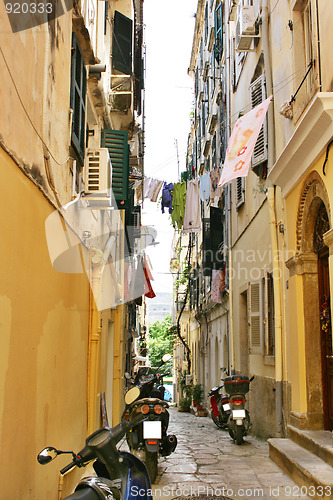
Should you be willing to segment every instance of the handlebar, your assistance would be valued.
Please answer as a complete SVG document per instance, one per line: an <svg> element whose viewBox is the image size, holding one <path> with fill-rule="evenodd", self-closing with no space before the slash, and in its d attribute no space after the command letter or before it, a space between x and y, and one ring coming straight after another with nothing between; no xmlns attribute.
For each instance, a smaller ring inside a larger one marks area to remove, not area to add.
<svg viewBox="0 0 333 500"><path fill-rule="evenodd" d="M60 470L60 474L63 475L66 473L70 470L77 465L73 460L71 463L66 466L62 469Z"/></svg>

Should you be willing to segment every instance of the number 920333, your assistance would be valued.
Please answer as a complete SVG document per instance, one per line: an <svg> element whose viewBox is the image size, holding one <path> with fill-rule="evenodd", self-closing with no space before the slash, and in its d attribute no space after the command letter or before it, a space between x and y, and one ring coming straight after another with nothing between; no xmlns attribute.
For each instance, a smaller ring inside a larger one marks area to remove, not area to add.
<svg viewBox="0 0 333 500"><path fill-rule="evenodd" d="M49 2L32 2L5 2L5 6L7 14L18 14L16 15L23 14L51 14L53 11L53 4Z"/></svg>

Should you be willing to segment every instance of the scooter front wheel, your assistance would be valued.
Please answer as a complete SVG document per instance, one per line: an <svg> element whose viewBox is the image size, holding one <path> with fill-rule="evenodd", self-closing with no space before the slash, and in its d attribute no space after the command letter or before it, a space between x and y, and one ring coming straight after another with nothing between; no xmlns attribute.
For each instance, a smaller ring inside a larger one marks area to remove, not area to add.
<svg viewBox="0 0 333 500"><path fill-rule="evenodd" d="M221 416L219 414L217 418L216 418L213 412L212 410L211 415L211 417L214 423L217 427L222 429L225 425L222 420Z"/></svg>
<svg viewBox="0 0 333 500"><path fill-rule="evenodd" d="M235 436L234 438L238 446L239 445L243 444L243 426L236 425L235 430Z"/></svg>
<svg viewBox="0 0 333 500"><path fill-rule="evenodd" d="M146 458L145 462L150 478L152 484L155 480L157 476L157 472L158 456L157 452L150 452L146 450Z"/></svg>

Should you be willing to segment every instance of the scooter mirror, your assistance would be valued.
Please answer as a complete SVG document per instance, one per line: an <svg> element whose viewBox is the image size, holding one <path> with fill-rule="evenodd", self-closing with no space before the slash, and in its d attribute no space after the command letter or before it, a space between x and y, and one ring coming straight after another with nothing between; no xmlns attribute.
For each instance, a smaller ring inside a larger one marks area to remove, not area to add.
<svg viewBox="0 0 333 500"><path fill-rule="evenodd" d="M140 395L140 390L138 387L134 387L128 391L125 396L125 403L128 405L135 401Z"/></svg>
<svg viewBox="0 0 333 500"><path fill-rule="evenodd" d="M162 358L163 363L164 363L168 362L171 358L172 357L170 353L165 354Z"/></svg>
<svg viewBox="0 0 333 500"><path fill-rule="evenodd" d="M57 457L58 453L58 451L53 447L47 447L38 454L37 459L39 463L43 465L47 464Z"/></svg>
<svg viewBox="0 0 333 500"><path fill-rule="evenodd" d="M126 371L124 375L127 380L130 380L131 379L131 375L127 372Z"/></svg>

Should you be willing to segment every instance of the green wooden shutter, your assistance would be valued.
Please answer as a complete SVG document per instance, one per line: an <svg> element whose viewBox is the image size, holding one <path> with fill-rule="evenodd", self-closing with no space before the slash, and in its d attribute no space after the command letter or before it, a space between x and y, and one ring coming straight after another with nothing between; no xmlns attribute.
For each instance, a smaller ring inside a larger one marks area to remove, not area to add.
<svg viewBox="0 0 333 500"><path fill-rule="evenodd" d="M73 111L72 120L72 128L71 139L72 145L77 153L79 162L83 165L85 148L85 131L86 93L86 73L83 56L77 39L74 32L72 35L71 77L70 106Z"/></svg>
<svg viewBox="0 0 333 500"><path fill-rule="evenodd" d="M108 129L103 129L101 137L101 147L108 147L112 168L112 191L118 206L118 208L126 208L128 204L129 174L129 156L128 135L127 131L123 131Z"/></svg>
<svg viewBox="0 0 333 500"><path fill-rule="evenodd" d="M132 74L132 27L133 23L131 19L125 16L119 12L115 10L112 53L113 68L125 74Z"/></svg>

